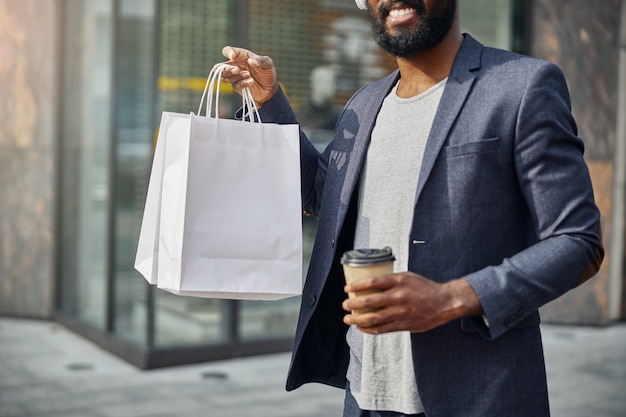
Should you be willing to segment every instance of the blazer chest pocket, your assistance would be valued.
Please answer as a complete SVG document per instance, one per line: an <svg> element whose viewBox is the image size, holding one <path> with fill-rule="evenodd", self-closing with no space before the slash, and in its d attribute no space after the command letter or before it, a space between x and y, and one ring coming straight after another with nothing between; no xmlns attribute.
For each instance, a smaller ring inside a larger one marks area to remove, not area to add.
<svg viewBox="0 0 626 417"><path fill-rule="evenodd" d="M495 137L472 142L449 146L445 147L442 151L445 158L452 158L494 150L499 146L500 140L498 137Z"/></svg>

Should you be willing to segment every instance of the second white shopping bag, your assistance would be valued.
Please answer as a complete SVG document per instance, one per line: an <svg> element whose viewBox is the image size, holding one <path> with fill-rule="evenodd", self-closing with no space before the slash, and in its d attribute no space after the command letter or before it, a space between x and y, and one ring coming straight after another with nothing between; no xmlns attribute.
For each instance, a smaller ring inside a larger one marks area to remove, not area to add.
<svg viewBox="0 0 626 417"><path fill-rule="evenodd" d="M158 258L161 200L163 170L164 166L166 137L169 133L174 138L188 137L190 128L189 115L169 112L163 112L157 137L148 187L134 266L136 270L140 272L150 284L157 284L158 278Z"/></svg>
<svg viewBox="0 0 626 417"><path fill-rule="evenodd" d="M299 157L299 129L297 125L278 125L211 117L211 89L209 89L210 104L207 108L207 117L191 114L188 119L172 118L168 124L163 167L158 248L158 287L176 294L227 299L272 300L300 295L302 290L302 236Z"/></svg>

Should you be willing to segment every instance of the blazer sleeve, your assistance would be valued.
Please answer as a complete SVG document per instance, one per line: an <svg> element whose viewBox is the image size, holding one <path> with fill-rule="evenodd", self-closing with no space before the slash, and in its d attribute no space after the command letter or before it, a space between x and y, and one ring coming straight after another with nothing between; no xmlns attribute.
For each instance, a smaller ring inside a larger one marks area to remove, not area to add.
<svg viewBox="0 0 626 417"><path fill-rule="evenodd" d="M300 128L300 143L302 206L305 214L317 216L319 211L320 201L323 185L328 159L327 152L320 154L314 146L309 140L304 132ZM265 123L290 124L297 124L296 116L282 90L279 88L278 92L266 103L259 110L261 120Z"/></svg>
<svg viewBox="0 0 626 417"><path fill-rule="evenodd" d="M530 214L531 222L538 240L535 244L496 265L482 269L466 277L476 292L482 305L488 325L480 318L475 318L474 323L487 338L495 338L517 325L538 308L584 282L597 273L604 255L601 239L599 211L595 204L589 173L583 157L584 148L571 113L569 94L564 76L556 64L544 63L529 80L518 112L515 134L514 159L519 185Z"/></svg>

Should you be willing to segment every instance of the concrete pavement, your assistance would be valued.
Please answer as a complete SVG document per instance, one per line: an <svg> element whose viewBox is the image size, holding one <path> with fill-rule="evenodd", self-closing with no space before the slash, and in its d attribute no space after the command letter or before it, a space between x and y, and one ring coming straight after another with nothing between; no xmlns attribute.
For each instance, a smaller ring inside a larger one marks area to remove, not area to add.
<svg viewBox="0 0 626 417"><path fill-rule="evenodd" d="M147 371L141 371L54 322L0 318L0 417L243 417L324 417L341 416L343 391L312 383L291 393L285 392L284 385L289 359L289 353L269 355ZM626 417L626 322L601 328L543 325L552 417Z"/></svg>

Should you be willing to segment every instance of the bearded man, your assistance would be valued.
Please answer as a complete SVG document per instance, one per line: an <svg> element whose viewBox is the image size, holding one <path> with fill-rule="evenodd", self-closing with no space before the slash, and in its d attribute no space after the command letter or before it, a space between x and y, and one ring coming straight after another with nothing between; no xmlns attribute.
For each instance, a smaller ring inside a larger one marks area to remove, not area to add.
<svg viewBox="0 0 626 417"><path fill-rule="evenodd" d="M321 155L301 133L302 202L304 210L320 218L303 297L286 389L291 390L311 381L346 389L344 416L508 417L550 416L538 308L584 282L597 272L604 256L600 232L600 219L583 154L583 144L571 114L569 94L562 72L554 64L484 46L460 30L458 0L356 0L367 11L378 44L396 58L398 71L361 89L350 99L337 122L335 138ZM227 47L223 51L230 64L223 78L238 90L249 86L264 122L297 123L295 116L279 87L272 59L242 49ZM395 251L394 273L365 279L345 286L340 257L352 248L380 248L389 246ZM378 289L372 294L346 299L346 292L359 292ZM367 308L375 311L356 315L345 312Z"/></svg>

